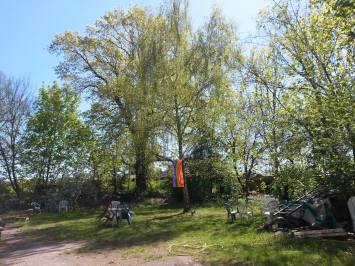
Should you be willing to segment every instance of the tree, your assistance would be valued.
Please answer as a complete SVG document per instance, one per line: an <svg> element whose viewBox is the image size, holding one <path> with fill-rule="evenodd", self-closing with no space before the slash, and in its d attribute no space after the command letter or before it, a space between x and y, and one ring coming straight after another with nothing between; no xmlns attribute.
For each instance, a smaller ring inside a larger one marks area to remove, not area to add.
<svg viewBox="0 0 355 266"><path fill-rule="evenodd" d="M224 19L219 10L215 9L209 22L196 33L192 34L187 1L171 1L156 15L152 12L134 7L126 13L121 9L106 13L102 20L96 22L95 27L89 25L86 31L88 36L82 36L75 32L66 31L64 35L58 34L48 49L51 53L64 53L65 61L56 68L59 75L82 88L89 88L104 103L104 107L112 116L114 123L125 127L129 130L132 140L132 147L135 151L135 171L138 189L146 189L145 177L149 168L150 158L146 155L156 147L156 136L158 129L176 138L178 158L182 159L184 155L183 149L188 143L188 136L192 134L194 126L203 116L198 118L197 114L203 114L206 104L214 103L224 94L220 91L228 87L228 69L231 65L233 42L235 38L235 27ZM189 211L187 185L184 189L184 209Z"/></svg>
<svg viewBox="0 0 355 266"><path fill-rule="evenodd" d="M353 119L354 115L354 83L353 79L354 59L352 50L344 40L343 29L334 12L326 11L326 5L318 6L310 6L310 2L302 1L280 1L261 12L259 25L264 37L265 42L270 48L279 68L285 73L284 78L285 82L281 84L277 81L270 81L268 87L278 88L282 87L287 92L289 101L284 103L283 109L292 117L300 132L307 136L308 165L323 176L319 181L342 189L346 192L354 181L353 167L355 150ZM352 18L348 18L350 26Z"/></svg>
<svg viewBox="0 0 355 266"><path fill-rule="evenodd" d="M123 126L129 130L132 140L132 148L135 154L135 169L137 189L143 192L147 187L145 178L151 161L147 154L152 133L161 120L161 114L152 108L159 99L156 92L160 87L159 80L160 76L160 57L165 54L164 49L165 45L164 35L160 33L165 24L164 18L149 11L134 6L127 13L121 8L106 13L101 20L97 20L94 26L87 26L86 31L87 36L83 36L76 32L66 31L63 35L59 33L48 49L51 53L64 54L64 62L56 67L56 72L63 78L68 80L73 87L83 89L89 89L94 97L102 104L102 109L110 113L113 119L111 121L118 127Z"/></svg>
<svg viewBox="0 0 355 266"><path fill-rule="evenodd" d="M253 93L239 91L241 92L236 93L234 101L235 101L230 110L231 113L226 117L226 121L224 121L225 129L223 136L226 151L228 154L228 158L232 163L232 167L236 178L244 193L248 193L252 174L255 170L262 162L264 158L265 146L263 142L261 124L261 114Z"/></svg>
<svg viewBox="0 0 355 266"><path fill-rule="evenodd" d="M31 93L30 88L31 86L29 78L23 77L15 78L11 76L7 76L2 72L0 70L0 98L1 102L0 111L0 164L3 169L2 173L6 178L10 180L11 185L18 198L20 198L21 194L19 183L20 173L20 165L19 156L22 151L21 139L30 109L31 99L30 97Z"/></svg>
<svg viewBox="0 0 355 266"><path fill-rule="evenodd" d="M61 89L56 82L53 86L46 88L42 87L39 92L39 95L34 104L34 112L29 118L24 139L26 150L23 159L27 166L27 171L33 174L37 179L37 189L39 193L41 188L46 189L49 181L54 180L61 174L63 175L71 169L81 169L85 168L86 164L85 158L90 145L91 132L88 127L84 126L82 120L80 120L80 114L77 110L80 102L80 98L71 92L65 87Z"/></svg>
<svg viewBox="0 0 355 266"><path fill-rule="evenodd" d="M273 185L280 199L287 194L287 190L297 190L298 182L292 182L303 178L294 176L293 180L284 172L291 171L294 173L303 173L307 171L293 171L292 168L299 169L306 164L307 148L307 141L299 127L297 125L297 121L300 117L295 113L290 113L289 110L296 109L299 102L294 100L293 95L287 88L287 75L283 68L279 68L278 62L279 58L273 53L272 49L263 47L261 48L254 48L241 64L243 66L241 75L245 89L249 91L254 100L254 108L258 109L258 115L255 119L259 121L259 128L260 134L264 148L264 157L263 164L264 172L272 175L274 179ZM302 185L305 190L310 189L306 184L313 184L311 179Z"/></svg>
<svg viewBox="0 0 355 266"><path fill-rule="evenodd" d="M78 202L77 202L80 197L84 197L86 199L90 199L91 202L96 200L98 192L97 189L86 174L80 171L78 172L70 173L71 176L67 175L59 180L58 181L56 187L52 188L47 191L47 196L52 199L58 201L65 199L68 200L69 204L74 208L78 207Z"/></svg>
<svg viewBox="0 0 355 266"><path fill-rule="evenodd" d="M193 32L190 18L188 16L188 1L171 1L163 13L167 20L166 27L167 40L166 47L167 54L164 58L164 72L162 83L166 89L161 96L163 100L158 103L158 110L162 110L164 117L163 131L173 139L172 146L176 153L172 155L180 160L187 156L201 137L200 130L203 125L213 129L217 119L223 115L221 114L224 98L229 92L230 80L228 74L235 65L233 59L238 50L235 44L237 40L235 24L227 21L218 8L214 8L207 22L197 31ZM190 209L187 181L183 189L184 212Z"/></svg>

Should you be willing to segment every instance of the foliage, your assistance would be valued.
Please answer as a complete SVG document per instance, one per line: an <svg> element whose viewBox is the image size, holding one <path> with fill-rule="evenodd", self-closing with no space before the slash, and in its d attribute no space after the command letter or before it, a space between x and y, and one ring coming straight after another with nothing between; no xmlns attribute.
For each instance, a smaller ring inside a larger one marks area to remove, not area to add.
<svg viewBox="0 0 355 266"><path fill-rule="evenodd" d="M239 183L243 192L248 192L251 176L262 160L263 154L265 150L265 146L263 143L260 117L261 119L261 114L257 108L253 96L247 93L238 92L235 97L235 102L230 110L230 114L226 117L225 126L227 130L223 134L225 147L228 154L228 158L231 162L231 167L234 173L234 177Z"/></svg>
<svg viewBox="0 0 355 266"><path fill-rule="evenodd" d="M11 184L8 182L7 182L2 178L0 178L0 202L4 202L8 199L10 192L11 188Z"/></svg>
<svg viewBox="0 0 355 266"><path fill-rule="evenodd" d="M83 198L95 202L97 197L98 192L95 186L87 176L85 173L76 172L71 176L66 176L58 180L57 181L55 186L50 189L46 192L46 196L48 199L52 199L56 201L67 200L72 207L75 208L78 206L77 201L79 198Z"/></svg>
<svg viewBox="0 0 355 266"><path fill-rule="evenodd" d="M159 150L159 138L172 137L177 157L182 160L198 136L194 131L200 122L209 119L210 127L213 127L213 119L218 112L218 106L228 87L228 69L233 67L233 55L235 51L233 43L236 39L234 24L227 22L218 9L214 9L207 23L197 31L193 32L190 18L188 14L188 1L181 0L167 2L157 13L135 6L126 12L122 8L107 12L101 20L97 20L94 26L86 26L86 37L76 32L67 31L63 34L59 33L48 49L52 53L64 54L64 62L57 66L56 71L63 78L67 79L73 87L88 88L94 97L100 101L93 105L92 115L106 119L108 127L123 132L123 128L127 129L128 139L131 144L131 156L135 159L134 166L138 191L144 191L147 187L147 181L149 167ZM185 210L190 210L186 185L183 189L184 193ZM212 111L205 117L206 107Z"/></svg>
<svg viewBox="0 0 355 266"><path fill-rule="evenodd" d="M325 184L350 194L355 185L355 112L354 69L355 59L353 46L355 37L354 2L346 0L276 0L259 13L257 24L259 31L250 48L239 42L235 24L225 18L216 6L203 25L195 30L189 13L187 0L168 0L159 8L153 9L134 6L126 11L120 8L108 12L92 26L87 26L84 35L72 30L58 33L48 48L49 52L63 55L64 61L56 67L56 73L68 83L62 89L56 84L46 90L43 86L34 107L36 112L26 121L29 105L26 90L29 84L25 79L19 80L0 74L0 100L7 104L0 106L0 132L1 174L9 179L14 191L20 196L20 181L27 186L23 192L28 196L33 189L33 183L25 179L37 179L36 189L44 188L61 175L69 179L82 172L90 172L90 179L97 189L106 189L116 193L133 189L142 197L159 189L171 198L183 197L185 211L190 210L190 199L202 201L218 191L228 197L238 198L240 194L249 192L253 177L260 173L273 177L274 195L296 197L318 184ZM155 162L176 160L184 160L186 185L182 190L172 188L170 175L162 183ZM93 104L85 116L86 127L77 110L80 99L77 92L88 91ZM26 137L21 141L23 128L27 121ZM132 187L132 180L129 175L135 176L136 188ZM19 153L23 154L20 164Z"/></svg>
<svg viewBox="0 0 355 266"><path fill-rule="evenodd" d="M161 121L161 113L156 110L155 103L159 98L157 93L161 85L157 82L160 77L160 57L165 54L164 49L164 36L161 32L165 26L164 18L150 11L135 6L126 12L121 8L106 13L101 20L96 20L95 26L86 26L86 37L77 32L67 31L63 34L59 33L48 49L52 53L62 53L64 57L64 62L56 67L56 72L63 78L67 79L74 88L89 89L94 99L98 100L93 107L93 111L96 116L106 118L110 127L117 129L122 128L127 129L130 135L131 150L135 160L134 167L138 189L143 191L147 188L145 179L150 162L149 150L154 149L154 140L151 133Z"/></svg>
<svg viewBox="0 0 355 266"><path fill-rule="evenodd" d="M77 109L80 102L80 98L76 96L65 87L61 89L55 82L54 85L45 90L44 86L40 89L38 98L34 104L34 112L29 118L24 139L24 143L26 151L22 159L26 168L27 173L32 175L32 177L37 179L36 191L40 192L40 187L46 188L49 182L53 182L57 177L70 169L80 168L86 165L86 155L90 145L91 132L88 127L85 127L80 119L80 115Z"/></svg>
<svg viewBox="0 0 355 266"><path fill-rule="evenodd" d="M260 12L258 25L263 37L259 39L263 47L259 50L266 50L264 54L274 66L252 64L248 65L248 72L252 75L254 84L266 91L260 95L262 100L267 102L267 93L274 93L271 103L276 101L276 105L270 105L274 111L268 114L268 118L278 122L266 124L271 130L265 134L264 143L268 145L269 157L273 163L273 171L282 184L279 174L284 164L301 163L306 158L306 168L313 169L313 174L323 176L319 181L341 189L346 192L354 183L352 167L354 162L353 127L353 77L352 79L354 57L345 42L334 13L325 12L326 5L309 7L309 2L303 1L284 1L276 2ZM298 152L291 155L284 152L293 150Z"/></svg>

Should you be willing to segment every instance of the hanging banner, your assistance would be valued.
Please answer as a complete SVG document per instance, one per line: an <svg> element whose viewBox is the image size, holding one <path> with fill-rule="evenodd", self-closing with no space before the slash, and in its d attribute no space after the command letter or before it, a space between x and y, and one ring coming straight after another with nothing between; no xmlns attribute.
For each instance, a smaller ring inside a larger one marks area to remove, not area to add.
<svg viewBox="0 0 355 266"><path fill-rule="evenodd" d="M182 160L180 161L172 161L172 167L173 183L173 187L184 187L184 180L182 166Z"/></svg>

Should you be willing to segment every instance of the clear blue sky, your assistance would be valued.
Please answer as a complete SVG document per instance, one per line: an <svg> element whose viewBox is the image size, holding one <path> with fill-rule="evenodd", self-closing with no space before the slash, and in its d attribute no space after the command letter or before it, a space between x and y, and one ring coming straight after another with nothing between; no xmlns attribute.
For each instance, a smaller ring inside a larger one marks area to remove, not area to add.
<svg viewBox="0 0 355 266"><path fill-rule="evenodd" d="M157 6L164 1L158 0L47 0L0 0L0 70L7 74L11 74L15 76L29 74L35 89L34 96L36 96L38 90L42 85L42 81L47 85L52 85L53 81L61 82L55 74L53 68L60 62L61 58L54 55L49 54L44 48L48 46L54 38L54 34L68 30L76 30L83 33L86 25L93 25L96 19L100 19L106 11L121 6L126 9L131 5L137 4L142 7L149 5ZM234 20L239 26L239 32L253 32L255 28L255 19L258 11L268 3L263 0L190 0L190 14L194 19L196 28L202 24L204 18L210 14L210 9L213 3L217 4L224 12L225 16ZM89 107L84 104L81 109L86 109Z"/></svg>

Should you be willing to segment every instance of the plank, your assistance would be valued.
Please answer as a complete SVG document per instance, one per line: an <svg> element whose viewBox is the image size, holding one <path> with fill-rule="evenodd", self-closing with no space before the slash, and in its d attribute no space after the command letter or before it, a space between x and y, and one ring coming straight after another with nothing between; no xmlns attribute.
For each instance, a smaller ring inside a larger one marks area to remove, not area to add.
<svg viewBox="0 0 355 266"><path fill-rule="evenodd" d="M316 230L304 231L294 232L295 237L309 237L316 238L321 237L319 238L326 237L345 236L347 236L347 232L342 228L337 228L339 229L334 229Z"/></svg>

